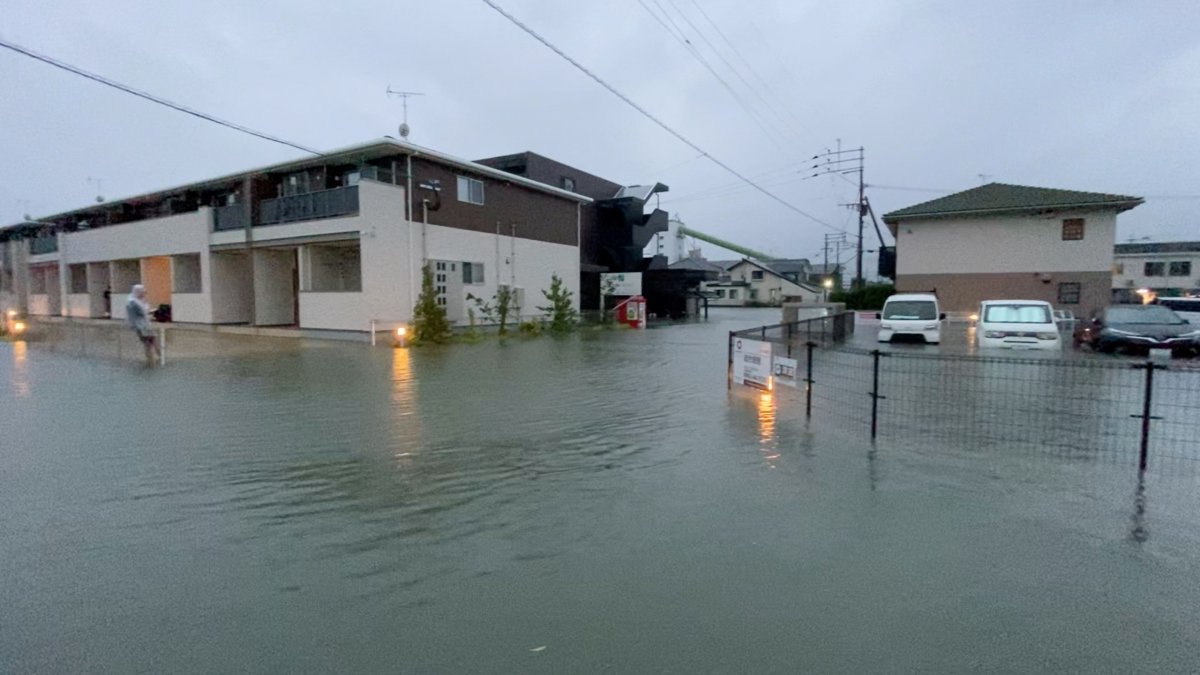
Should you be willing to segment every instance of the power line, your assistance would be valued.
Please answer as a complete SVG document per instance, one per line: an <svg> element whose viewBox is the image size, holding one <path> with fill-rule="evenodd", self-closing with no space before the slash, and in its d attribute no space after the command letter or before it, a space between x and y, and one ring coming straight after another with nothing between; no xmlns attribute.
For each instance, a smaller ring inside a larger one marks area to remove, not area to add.
<svg viewBox="0 0 1200 675"><path fill-rule="evenodd" d="M684 31L675 21L659 0L651 0L670 24L669 26L642 0L638 0L639 4L658 21L669 34L684 47L686 51L710 73L728 92L737 104L745 111L747 115L767 136L773 144L781 144L785 140L771 129L767 125L746 103L738 92L716 70L691 42Z"/></svg>
<svg viewBox="0 0 1200 675"><path fill-rule="evenodd" d="M41 54L22 46L0 39L0 46L15 52L104 85L175 110L249 135L316 155L322 155L319 151L234 123L159 97L45 55Z"/></svg>
<svg viewBox="0 0 1200 675"><path fill-rule="evenodd" d="M745 85L783 124L795 136L800 136L797 130L775 104L766 97L748 80L743 76L735 65L721 55L716 47L676 4L674 0L668 0L675 9L700 36L710 48L734 73ZM696 8L721 39L729 46L736 57L740 59L750 73L754 77L767 89L768 93L772 93L770 86L755 71L753 67L736 46L696 0L691 0L691 4Z"/></svg>
<svg viewBox="0 0 1200 675"><path fill-rule="evenodd" d="M710 161L773 200L802 216L825 227L840 231L838 228L806 212L758 185L693 142L660 120L610 84L598 76L502 8L492 0L481 0L486 4L509 21L538 41L641 114L677 139L702 155Z"/></svg>

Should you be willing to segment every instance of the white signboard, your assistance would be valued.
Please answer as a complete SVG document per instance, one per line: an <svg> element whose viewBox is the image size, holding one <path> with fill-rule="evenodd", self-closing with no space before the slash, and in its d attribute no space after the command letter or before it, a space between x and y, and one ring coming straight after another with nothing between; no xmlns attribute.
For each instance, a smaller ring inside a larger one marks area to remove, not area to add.
<svg viewBox="0 0 1200 675"><path fill-rule="evenodd" d="M635 273L601 273L600 278L602 293L615 296L633 296L642 294L642 272Z"/></svg>
<svg viewBox="0 0 1200 675"><path fill-rule="evenodd" d="M797 388L797 369L798 365L797 360L783 357L774 357L773 362L774 366L773 370L774 384L786 386L793 388Z"/></svg>
<svg viewBox="0 0 1200 675"><path fill-rule="evenodd" d="M772 343L742 338L735 338L733 357L733 379L735 383L765 390L770 389L770 382L772 363Z"/></svg>

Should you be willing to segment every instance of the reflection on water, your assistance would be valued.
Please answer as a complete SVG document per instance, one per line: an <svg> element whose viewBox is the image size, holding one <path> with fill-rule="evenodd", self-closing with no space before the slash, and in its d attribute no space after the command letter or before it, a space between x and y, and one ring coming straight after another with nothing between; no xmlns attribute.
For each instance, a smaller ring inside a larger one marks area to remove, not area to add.
<svg viewBox="0 0 1200 675"><path fill-rule="evenodd" d="M10 378L11 389L16 397L25 398L30 395L30 382L27 370L28 346L27 342L22 340L12 342L12 361L13 365Z"/></svg>
<svg viewBox="0 0 1200 675"><path fill-rule="evenodd" d="M713 311L713 322L642 331L596 331L565 339L509 340L422 351L281 340L279 348L214 349L155 370L111 360L88 360L0 344L0 381L8 381L0 415L0 671L27 672L330 672L759 672L1037 670L1067 662L1081 670L1136 670L1150 664L1123 639L1129 624L1197 626L1195 490L1154 485L1154 537L1129 556L1129 476L1119 472L1110 495L1102 466L1089 466L1082 482L1050 458L1035 479L996 479L1008 465L1002 452L985 459L868 448L862 435L833 435L804 420L803 391L726 391L725 365L727 331L775 321L776 311ZM1190 628L1157 632L1145 641L1158 671L1183 670L1200 650L1200 634ZM1134 512L1136 533L1150 510L1143 498ZM1136 579L1136 594L1113 580ZM938 640L917 640L909 626Z"/></svg>

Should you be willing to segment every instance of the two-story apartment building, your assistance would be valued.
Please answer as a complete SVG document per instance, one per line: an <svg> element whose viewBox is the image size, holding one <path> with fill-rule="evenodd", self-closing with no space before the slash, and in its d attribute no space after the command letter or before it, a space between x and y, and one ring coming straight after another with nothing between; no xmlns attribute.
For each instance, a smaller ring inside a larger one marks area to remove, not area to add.
<svg viewBox="0 0 1200 675"><path fill-rule="evenodd" d="M822 291L790 278L767 264L745 258L728 267L718 280L703 281L702 289L708 297L710 306L736 306L759 305L779 306L786 302L821 302Z"/></svg>
<svg viewBox="0 0 1200 675"><path fill-rule="evenodd" d="M420 288L422 266L434 269L438 299L453 322L466 321L468 294L489 299L501 285L514 289L522 317L536 314L537 299L556 273L572 292L578 293L581 208L593 200L576 193L401 141L383 139L323 154L75 210L0 229L0 304L34 315L124 318L123 300L133 284L145 284L151 303L171 305L174 321L364 331L375 321L385 324L409 322Z"/></svg>
<svg viewBox="0 0 1200 675"><path fill-rule="evenodd" d="M897 270L896 285L897 292L936 292L944 309L961 312L974 310L981 300L1011 298L1044 300L1084 317L1109 304L1112 285L1112 261L1117 215L1144 202L1138 197L991 183L885 214L883 219L896 239Z"/></svg>
<svg viewBox="0 0 1200 675"><path fill-rule="evenodd" d="M1157 296L1168 297L1200 296L1200 241L1180 241L1174 242L1132 243L1116 244L1114 253L1113 302L1138 302L1142 300L1139 290L1148 290Z"/></svg>

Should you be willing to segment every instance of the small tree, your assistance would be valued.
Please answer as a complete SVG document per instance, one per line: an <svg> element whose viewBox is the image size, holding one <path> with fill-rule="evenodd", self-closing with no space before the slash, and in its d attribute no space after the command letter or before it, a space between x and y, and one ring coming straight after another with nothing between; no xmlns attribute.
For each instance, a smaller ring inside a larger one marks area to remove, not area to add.
<svg viewBox="0 0 1200 675"><path fill-rule="evenodd" d="M539 306L538 309L546 314L549 324L550 330L557 333L565 333L574 329L577 318L577 313L572 302L572 294L565 286L561 278L556 273L552 275L551 289L541 291L548 302L548 306Z"/></svg>
<svg viewBox="0 0 1200 675"><path fill-rule="evenodd" d="M484 321L489 324L498 325L498 335L506 335L509 316L513 307L514 294L509 286L501 285L493 297L491 302L486 302L481 298L468 293L467 300L475 303L475 308Z"/></svg>
<svg viewBox="0 0 1200 675"><path fill-rule="evenodd" d="M433 272L430 264L423 266L421 290L413 313L413 342L418 343L443 343L448 341L452 336L451 326L445 315L445 311L437 302L437 293L435 289Z"/></svg>

